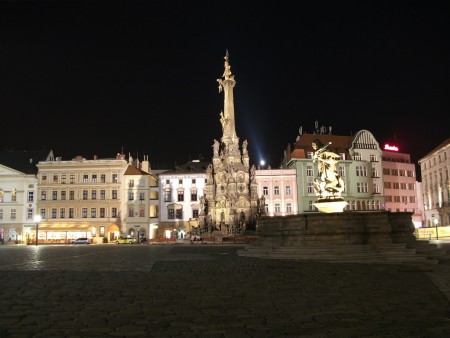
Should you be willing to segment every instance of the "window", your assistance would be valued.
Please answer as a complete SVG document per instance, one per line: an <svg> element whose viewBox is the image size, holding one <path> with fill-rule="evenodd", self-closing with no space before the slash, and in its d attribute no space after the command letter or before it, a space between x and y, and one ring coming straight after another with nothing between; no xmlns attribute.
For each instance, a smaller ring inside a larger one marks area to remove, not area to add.
<svg viewBox="0 0 450 338"><path fill-rule="evenodd" d="M377 168L373 167L372 168L372 177L375 178L379 177Z"/></svg>
<svg viewBox="0 0 450 338"><path fill-rule="evenodd" d="M34 212L33 208L27 208L27 219L33 219L33 216Z"/></svg>
<svg viewBox="0 0 450 338"><path fill-rule="evenodd" d="M415 196L409 196L409 202L411 203L415 203L416 201L416 200Z"/></svg>
<svg viewBox="0 0 450 338"><path fill-rule="evenodd" d="M274 189L274 195L280 195L280 191L279 186L275 186Z"/></svg>
<svg viewBox="0 0 450 338"><path fill-rule="evenodd" d="M12 202L16 202L17 200L17 193L15 188L13 188L11 194L11 200Z"/></svg>
<svg viewBox="0 0 450 338"><path fill-rule="evenodd" d="M91 208L91 218L96 218L96 208Z"/></svg>
<svg viewBox="0 0 450 338"><path fill-rule="evenodd" d="M405 183L400 183L400 186L402 190L406 190L407 188L407 184Z"/></svg>
<svg viewBox="0 0 450 338"><path fill-rule="evenodd" d="M34 193L35 192L31 191L29 192L28 193L28 202L30 203L34 202Z"/></svg>
<svg viewBox="0 0 450 338"><path fill-rule="evenodd" d="M52 200L57 200L58 194L58 192L57 191L53 191L52 194Z"/></svg>
<svg viewBox="0 0 450 338"><path fill-rule="evenodd" d="M316 208L313 203L314 203L313 201L309 201L308 205L309 203L309 211L315 211Z"/></svg>
<svg viewBox="0 0 450 338"><path fill-rule="evenodd" d="M356 169L356 176L367 176L367 168L362 166L357 166Z"/></svg>
<svg viewBox="0 0 450 338"><path fill-rule="evenodd" d="M69 208L69 218L74 218L74 208Z"/></svg>
<svg viewBox="0 0 450 338"><path fill-rule="evenodd" d="M111 209L111 217L117 217L117 208L115 207Z"/></svg>
<svg viewBox="0 0 450 338"><path fill-rule="evenodd" d="M308 165L307 168L307 176L313 176L314 174L313 166Z"/></svg>
<svg viewBox="0 0 450 338"><path fill-rule="evenodd" d="M139 208L139 217L145 217L145 209L143 205L140 205Z"/></svg>
<svg viewBox="0 0 450 338"><path fill-rule="evenodd" d="M82 208L82 218L87 218L87 212L88 214L87 208Z"/></svg>
<svg viewBox="0 0 450 338"><path fill-rule="evenodd" d="M47 176L46 175L42 175L42 183L47 183Z"/></svg>
<svg viewBox="0 0 450 338"><path fill-rule="evenodd" d="M314 193L315 190L314 189L313 182L308 182L308 186L307 191L309 193Z"/></svg>
<svg viewBox="0 0 450 338"><path fill-rule="evenodd" d="M345 167L343 166L339 166L339 174L341 177L345 177Z"/></svg>
<svg viewBox="0 0 450 338"><path fill-rule="evenodd" d="M92 183L97 183L97 176L98 175L94 174L92 176Z"/></svg>
<svg viewBox="0 0 450 338"><path fill-rule="evenodd" d="M357 192L360 193L367 193L368 191L368 183L357 183Z"/></svg>
<svg viewBox="0 0 450 338"><path fill-rule="evenodd" d="M357 161L361 161L362 159L362 157L360 153L355 152L354 156L353 157L354 160Z"/></svg>
<svg viewBox="0 0 450 338"><path fill-rule="evenodd" d="M393 196L394 198L394 202L399 203L400 201L400 196Z"/></svg>
<svg viewBox="0 0 450 338"><path fill-rule="evenodd" d="M128 200L132 201L133 199L134 201L134 192L129 192L128 195Z"/></svg>
<svg viewBox="0 0 450 338"><path fill-rule="evenodd" d="M399 189L399 182L393 182L393 189Z"/></svg>
<svg viewBox="0 0 450 338"><path fill-rule="evenodd" d="M194 179L196 178L192 179L192 184L196 184L196 179Z"/></svg>
<svg viewBox="0 0 450 338"><path fill-rule="evenodd" d="M105 228L106 227L102 226L100 228L100 237L105 237Z"/></svg>
<svg viewBox="0 0 450 338"><path fill-rule="evenodd" d="M172 190L168 189L164 191L164 202L171 202L171 191Z"/></svg>
<svg viewBox="0 0 450 338"><path fill-rule="evenodd" d="M114 183L118 183L118 175L117 174L113 174L112 177L112 182Z"/></svg>
<svg viewBox="0 0 450 338"><path fill-rule="evenodd" d="M45 219L46 217L46 209L40 209L40 211L41 219Z"/></svg>
<svg viewBox="0 0 450 338"><path fill-rule="evenodd" d="M44 201L46 200L46 191L41 191L41 200Z"/></svg>
<svg viewBox="0 0 450 338"><path fill-rule="evenodd" d="M288 213L292 213L292 204L288 202L287 204L286 202L286 212Z"/></svg>
<svg viewBox="0 0 450 338"><path fill-rule="evenodd" d="M184 190L179 189L177 192L178 200L179 201L184 201Z"/></svg>
<svg viewBox="0 0 450 338"><path fill-rule="evenodd" d="M112 190L112 199L117 199L117 190Z"/></svg>
<svg viewBox="0 0 450 338"><path fill-rule="evenodd" d="M377 162L377 156L373 154L371 154L370 157L370 162Z"/></svg>
<svg viewBox="0 0 450 338"><path fill-rule="evenodd" d="M401 196L402 203L405 203L405 205L408 201L407 196Z"/></svg>
<svg viewBox="0 0 450 338"><path fill-rule="evenodd" d="M88 191L87 190L83 190L83 200L87 200L88 198Z"/></svg>
<svg viewBox="0 0 450 338"><path fill-rule="evenodd" d="M128 217L134 217L134 207L133 205L129 205L128 208Z"/></svg>
<svg viewBox="0 0 450 338"><path fill-rule="evenodd" d="M63 208L61 208L60 211L60 218L63 218L61 219L65 218L65 211L67 211Z"/></svg>
<svg viewBox="0 0 450 338"><path fill-rule="evenodd" d="M53 182L54 184L58 183L58 177L59 176L55 175L53 177Z"/></svg>
<svg viewBox="0 0 450 338"><path fill-rule="evenodd" d="M145 200L145 193L144 192L140 192L139 195L139 199L141 202Z"/></svg>
<svg viewBox="0 0 450 338"><path fill-rule="evenodd" d="M0 209L0 219L3 219L3 209Z"/></svg>
<svg viewBox="0 0 450 338"><path fill-rule="evenodd" d="M306 158L311 159L313 158L313 152L309 151L306 153Z"/></svg>
<svg viewBox="0 0 450 338"><path fill-rule="evenodd" d="M66 191L61 191L61 200L66 200Z"/></svg>
<svg viewBox="0 0 450 338"><path fill-rule="evenodd" d="M134 188L134 181L135 180L131 179L129 181L128 187L132 188L133 186Z"/></svg>
<svg viewBox="0 0 450 338"><path fill-rule="evenodd" d="M275 213L280 213L280 204L279 203L275 203L274 210Z"/></svg>
<svg viewBox="0 0 450 338"><path fill-rule="evenodd" d="M181 179L179 179L179 184L182 185L183 184L183 180Z"/></svg>
<svg viewBox="0 0 450 338"><path fill-rule="evenodd" d="M101 175L100 179L101 183L105 183L106 182L106 178L105 174L101 174Z"/></svg>
<svg viewBox="0 0 450 338"><path fill-rule="evenodd" d="M173 208L169 208L168 211L168 219L174 219L175 217L174 209Z"/></svg>
<svg viewBox="0 0 450 338"><path fill-rule="evenodd" d="M177 209L176 212L176 218L178 219L182 219L183 215L182 217L183 213L182 215L182 209L180 208L181 209Z"/></svg>
<svg viewBox="0 0 450 338"><path fill-rule="evenodd" d="M139 187L145 187L145 180L144 179L140 179L139 182Z"/></svg>
<svg viewBox="0 0 450 338"><path fill-rule="evenodd" d="M74 200L74 191L69 191L69 200Z"/></svg>
<svg viewBox="0 0 450 338"><path fill-rule="evenodd" d="M287 195L291 195L291 186L287 185L285 188L285 194Z"/></svg>
<svg viewBox="0 0 450 338"><path fill-rule="evenodd" d="M70 182L72 185L75 181L75 177L72 173L70 176Z"/></svg>
<svg viewBox="0 0 450 338"><path fill-rule="evenodd" d="M191 201L197 201L197 190L193 189L195 190L191 190Z"/></svg>
<svg viewBox="0 0 450 338"><path fill-rule="evenodd" d="M91 193L91 199L94 200L95 200L97 195L97 191L95 190L94 189Z"/></svg>
<svg viewBox="0 0 450 338"><path fill-rule="evenodd" d="M100 208L100 218L105 218L105 208Z"/></svg>
<svg viewBox="0 0 450 338"><path fill-rule="evenodd" d="M56 219L57 217L57 210L58 209L55 208L51 209L51 217L52 219Z"/></svg>
<svg viewBox="0 0 450 338"><path fill-rule="evenodd" d="M391 189L392 185L391 186L391 182L384 182L384 188L387 189Z"/></svg>
<svg viewBox="0 0 450 338"><path fill-rule="evenodd" d="M61 175L61 182L62 184L66 184L66 175Z"/></svg>
<svg viewBox="0 0 450 338"><path fill-rule="evenodd" d="M383 175L390 175L390 169L388 168L383 168Z"/></svg>
<svg viewBox="0 0 450 338"><path fill-rule="evenodd" d="M379 194L380 192L379 185L377 184L373 184L373 193L375 193Z"/></svg>
<svg viewBox="0 0 450 338"><path fill-rule="evenodd" d="M103 200L105 199L105 190L100 190L100 199Z"/></svg>
<svg viewBox="0 0 450 338"><path fill-rule="evenodd" d="M83 183L88 183L88 175L83 175Z"/></svg>
<svg viewBox="0 0 450 338"><path fill-rule="evenodd" d="M268 188L269 187L265 186L263 188L263 195L266 195L264 196L268 195Z"/></svg>
<svg viewBox="0 0 450 338"><path fill-rule="evenodd" d="M192 212L193 213L192 216L194 218L198 218L199 213L198 210L199 209L193 209Z"/></svg>

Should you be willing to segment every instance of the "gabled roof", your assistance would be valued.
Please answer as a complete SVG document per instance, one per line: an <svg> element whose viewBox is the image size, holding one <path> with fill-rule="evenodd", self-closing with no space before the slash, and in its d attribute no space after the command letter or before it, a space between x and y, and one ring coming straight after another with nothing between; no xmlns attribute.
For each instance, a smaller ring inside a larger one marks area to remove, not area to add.
<svg viewBox="0 0 450 338"><path fill-rule="evenodd" d="M341 136L329 134L303 134L297 142L294 147L290 155L290 158L306 158L306 154L309 150L309 152L314 151L312 147L312 142L316 139L320 140L324 144L331 142L331 144L328 148L329 150L334 151L342 152L344 150L348 151L352 144L353 136Z"/></svg>
<svg viewBox="0 0 450 338"><path fill-rule="evenodd" d="M0 151L0 164L16 170L26 174L37 174L38 170L36 166L39 161L50 161L54 160L53 151L51 150L22 151L9 150Z"/></svg>
<svg viewBox="0 0 450 338"><path fill-rule="evenodd" d="M150 174L133 166L134 165L129 164L124 174L125 175L150 175Z"/></svg>

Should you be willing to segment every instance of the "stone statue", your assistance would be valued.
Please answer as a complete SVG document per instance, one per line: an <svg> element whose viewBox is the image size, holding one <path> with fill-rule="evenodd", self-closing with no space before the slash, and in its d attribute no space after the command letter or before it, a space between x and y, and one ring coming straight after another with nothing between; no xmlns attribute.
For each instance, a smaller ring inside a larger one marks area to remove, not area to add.
<svg viewBox="0 0 450 338"><path fill-rule="evenodd" d="M253 181L255 178L255 174L256 168L254 164L253 164L250 170L250 181Z"/></svg>
<svg viewBox="0 0 450 338"><path fill-rule="evenodd" d="M247 148L248 144L247 140L244 140L242 146L242 150L244 155L248 154L248 152Z"/></svg>
<svg viewBox="0 0 450 338"><path fill-rule="evenodd" d="M320 199L331 199L341 198L341 194L344 189L344 181L340 176L336 168L336 163L340 160L340 156L333 152L325 150L332 143L330 142L324 146L320 140L316 139L311 143L314 150L313 163L318 162L318 176L314 181L314 187Z"/></svg>
<svg viewBox="0 0 450 338"><path fill-rule="evenodd" d="M214 156L218 156L219 154L219 149L220 145L219 143L215 138L214 140L213 148L214 152Z"/></svg>

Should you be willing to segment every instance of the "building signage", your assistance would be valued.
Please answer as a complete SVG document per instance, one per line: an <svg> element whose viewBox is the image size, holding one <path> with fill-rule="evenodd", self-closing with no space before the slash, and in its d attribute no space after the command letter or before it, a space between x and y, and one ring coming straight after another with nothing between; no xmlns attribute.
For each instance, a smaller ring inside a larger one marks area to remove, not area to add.
<svg viewBox="0 0 450 338"><path fill-rule="evenodd" d="M384 150L397 151L399 150L397 146L389 145L390 144L385 144L384 149Z"/></svg>

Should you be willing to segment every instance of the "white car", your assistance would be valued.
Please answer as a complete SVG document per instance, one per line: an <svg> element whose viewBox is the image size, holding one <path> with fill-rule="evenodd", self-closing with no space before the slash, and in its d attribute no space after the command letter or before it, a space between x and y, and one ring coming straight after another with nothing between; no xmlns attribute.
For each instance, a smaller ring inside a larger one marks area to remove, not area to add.
<svg viewBox="0 0 450 338"><path fill-rule="evenodd" d="M90 244L91 242L89 238L85 238L86 237L82 238L78 238L72 241L72 244Z"/></svg>

